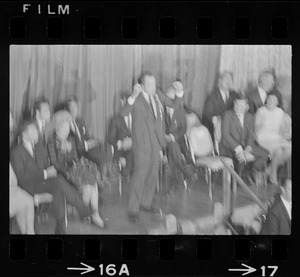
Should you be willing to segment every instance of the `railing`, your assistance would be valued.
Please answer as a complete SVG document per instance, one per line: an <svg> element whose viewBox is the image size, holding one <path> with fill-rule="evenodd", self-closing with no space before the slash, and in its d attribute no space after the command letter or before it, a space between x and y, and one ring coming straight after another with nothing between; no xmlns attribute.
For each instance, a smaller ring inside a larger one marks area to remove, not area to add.
<svg viewBox="0 0 300 277"><path fill-rule="evenodd" d="M223 174L223 195L224 215L225 219L229 219L232 213L233 208L232 193L230 178L228 178L228 174L230 173L233 179L233 183L235 184L236 183L240 185L251 197L262 209L265 213L267 208L261 201L252 191L241 178L234 170L226 161L225 159L221 158L220 158L226 169L226 170Z"/></svg>

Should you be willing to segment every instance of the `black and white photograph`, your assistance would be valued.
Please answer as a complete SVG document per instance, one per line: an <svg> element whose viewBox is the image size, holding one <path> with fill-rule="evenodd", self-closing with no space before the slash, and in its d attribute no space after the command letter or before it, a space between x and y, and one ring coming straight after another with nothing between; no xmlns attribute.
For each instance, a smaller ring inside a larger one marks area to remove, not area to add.
<svg viewBox="0 0 300 277"><path fill-rule="evenodd" d="M20 45L10 45L9 70L9 129L9 204L9 234L107 235L123 234L144 235L290 235L292 216L292 175L291 171L292 139L292 47L288 45Z"/></svg>

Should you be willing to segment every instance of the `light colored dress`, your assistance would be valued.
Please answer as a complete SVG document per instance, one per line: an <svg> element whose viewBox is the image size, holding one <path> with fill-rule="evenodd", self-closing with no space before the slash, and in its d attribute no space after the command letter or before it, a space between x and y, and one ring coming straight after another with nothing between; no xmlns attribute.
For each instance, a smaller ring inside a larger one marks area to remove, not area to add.
<svg viewBox="0 0 300 277"><path fill-rule="evenodd" d="M289 115L285 113L282 109L277 107L271 111L264 106L257 110L255 118L255 126L259 125L260 127L256 132L256 137L258 144L268 150L272 156L276 150L276 149L281 148L287 148L291 147L291 119Z"/></svg>

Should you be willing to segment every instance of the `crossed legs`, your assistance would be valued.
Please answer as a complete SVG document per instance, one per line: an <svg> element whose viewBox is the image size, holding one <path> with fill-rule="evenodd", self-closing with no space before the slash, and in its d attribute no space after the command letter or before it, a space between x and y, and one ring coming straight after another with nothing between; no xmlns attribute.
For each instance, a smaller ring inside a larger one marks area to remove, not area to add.
<svg viewBox="0 0 300 277"><path fill-rule="evenodd" d="M275 150L274 155L273 153L271 162L270 171L270 179L271 183L278 184L277 175L277 171L279 166L287 161L291 158L291 147L287 146L288 147L281 147Z"/></svg>

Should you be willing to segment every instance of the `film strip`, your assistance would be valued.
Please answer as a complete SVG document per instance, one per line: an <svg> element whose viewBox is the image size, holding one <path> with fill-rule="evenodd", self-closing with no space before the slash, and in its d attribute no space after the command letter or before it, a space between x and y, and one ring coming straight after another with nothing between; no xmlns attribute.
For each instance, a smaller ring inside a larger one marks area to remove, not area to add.
<svg viewBox="0 0 300 277"><path fill-rule="evenodd" d="M35 91L35 96L45 92L48 98L53 94L58 100L62 92L78 91L87 88L90 94L96 96L81 111L89 116L95 136L106 137L104 130L108 131L108 123L103 123L121 106L109 98L117 89L106 80L112 75L125 74L129 80L125 90L132 89L137 81L140 69L144 69L174 71L165 75L169 83L180 80L186 88L191 83L210 79L208 70L204 78L190 77L190 67L194 67L195 72L203 67L195 65L194 60L213 71L227 70L219 50L223 46L241 46L238 51L246 51L242 46L248 47L255 68L260 59L255 54L260 45L266 47L261 57L271 50L275 62L267 65L277 70L287 67L290 71L290 87L284 99L285 110L291 115L292 103L297 103L299 43L300 22L298 18L299 2L187 2L167 1L163 2L115 1L21 2L0 1L1 74L2 95L10 95L9 105L3 100L2 112L10 109L14 116L32 100L24 98L25 91ZM14 216L10 216L10 190L8 185L2 185L1 216L4 228L1 232L1 247L2 267L0 275L7 276L31 275L66 276L88 275L93 276L260 276L299 276L300 270L297 266L300 256L298 248L299 236L298 202L294 201L292 210L293 222L290 235L283 235L279 232L273 235L257 235L234 224L233 215L243 217L243 212L255 213L257 208L266 209L276 191L268 182L265 192L249 188L225 162L223 179L218 174L214 181L220 185L214 187L211 196L207 185L209 178L202 174L203 190L198 191L183 180L181 190L173 197L173 206L160 205L160 209L144 219L141 212L139 222L128 224L125 211L129 198L124 179L115 180L115 195L102 200L106 213L102 219L110 224L107 230L83 229L91 223L82 223L74 233L70 227L66 235L54 234L52 204L35 208L35 226L43 226L35 235L21 235L19 230L14 234ZM195 97L186 101L196 113L204 110L205 97L200 94L218 81L212 77L210 83L199 84L199 94L189 91ZM163 66L163 62L155 67L156 57L145 58L147 51L142 49L142 45L154 48L160 46L158 52L160 62L170 56L169 50L179 59L169 65ZM66 76L66 62L66 58L73 69L68 77L77 79L74 86L65 87L60 75ZM246 81L237 81L246 71L247 63L240 63L235 69L234 85L246 85ZM65 204L65 212L74 226L78 223L73 217L77 218L73 206ZM250 205L237 205L242 190L256 195L246 198ZM198 198L208 212L202 218L198 212ZM162 187L158 185L156 194L162 203L169 200L162 195ZM108 107L102 106L104 113L97 113L100 95ZM297 185L292 188L292 199L297 199L299 189ZM163 91L169 86L162 79L156 78ZM133 67L123 65L133 57L136 59ZM292 156L297 160L297 143L294 143ZM293 127L297 128L297 107L293 119ZM189 45L189 50L178 47L172 50L170 46ZM112 52L106 52L99 46L111 46ZM119 52L123 64L113 60ZM23 60L23 68L13 68L19 66L17 59ZM237 48L232 48L228 55L234 56ZM178 203L186 196L185 207ZM99 61L106 62L104 69L98 65ZM96 74L97 70L105 75L104 79ZM131 227L122 229L123 221ZM276 58L281 54L287 56L281 60ZM208 46L203 51L196 46ZM92 112L103 117L94 118ZM77 52L78 46L87 46ZM94 91L91 87L95 84L99 85ZM17 101L17 97L23 97L23 102ZM216 228L210 233L206 228ZM124 52L115 46L123 46ZM120 64L124 66L122 70L117 69ZM283 47L266 48L271 45ZM184 58L192 60L181 63ZM197 218L188 214L197 213ZM48 46L38 50L37 46ZM113 220L109 219L109 215L115 216ZM197 111L198 103L203 103ZM297 173L292 179L297 181ZM291 99L291 87L294 92ZM153 228L152 222L158 222ZM238 206L242 212L238 214ZM231 175L231 181L226 180ZM101 123L104 127L98 128Z"/></svg>

